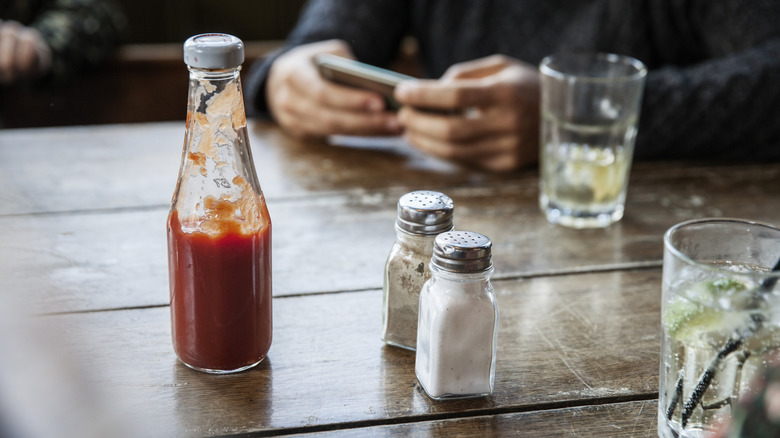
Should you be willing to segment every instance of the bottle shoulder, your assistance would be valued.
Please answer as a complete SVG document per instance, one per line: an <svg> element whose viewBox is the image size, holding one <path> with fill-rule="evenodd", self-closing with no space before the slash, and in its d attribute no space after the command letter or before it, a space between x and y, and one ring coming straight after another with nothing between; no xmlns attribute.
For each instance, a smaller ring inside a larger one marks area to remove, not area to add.
<svg viewBox="0 0 780 438"><path fill-rule="evenodd" d="M245 114L238 70L215 72L191 69L186 131L178 181L172 201L172 212L176 211L181 222L189 228L214 232L221 230L238 228L242 233L253 233L270 227L270 217L264 197L258 181L248 142Z"/></svg>

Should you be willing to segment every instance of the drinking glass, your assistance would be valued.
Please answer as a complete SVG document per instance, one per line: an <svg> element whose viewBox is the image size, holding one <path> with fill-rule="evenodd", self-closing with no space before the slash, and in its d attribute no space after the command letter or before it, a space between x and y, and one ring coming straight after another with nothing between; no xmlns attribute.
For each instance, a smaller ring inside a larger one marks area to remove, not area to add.
<svg viewBox="0 0 780 438"><path fill-rule="evenodd" d="M629 175L647 69L638 59L615 54L595 53L591 54L567 54L548 56L540 63L541 81L540 206L550 222L576 228L606 227L620 220L623 215Z"/></svg>
<svg viewBox="0 0 780 438"><path fill-rule="evenodd" d="M780 350L780 287L775 287L780 274L777 270L780 256L780 230L772 225L740 219L709 218L684 222L669 228L664 238L662 302L662 327L658 424L658 434L662 437L701 437L718 428L729 418L732 406L755 384L754 378Z"/></svg>

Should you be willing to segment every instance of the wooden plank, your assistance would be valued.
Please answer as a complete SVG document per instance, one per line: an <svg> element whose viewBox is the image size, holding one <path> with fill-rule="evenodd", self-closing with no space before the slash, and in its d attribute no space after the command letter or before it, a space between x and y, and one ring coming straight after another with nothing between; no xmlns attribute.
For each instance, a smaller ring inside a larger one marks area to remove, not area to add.
<svg viewBox="0 0 780 438"><path fill-rule="evenodd" d="M176 361L171 347L168 308L158 308L62 315L37 319L53 325L62 336L56 343L68 349L71 360L96 392L107 394L127 410L124 418L144 418L139 424L156 436L227 434L329 427L359 427L398 421L422 421L547 408L654 398L658 388L660 289L660 270L642 270L498 281L495 285L501 313L495 393L488 398L439 402L431 401L417 385L413 370L414 353L382 345L380 340L381 292L373 291L280 298L274 299L274 342L267 360L251 371L227 376L212 376L190 370Z"/></svg>
<svg viewBox="0 0 780 438"><path fill-rule="evenodd" d="M184 131L183 123L101 127L86 127L12 130L0 131L0 184L6 188L0 196L0 215L129 207L169 204L176 182Z"/></svg>
<svg viewBox="0 0 780 438"><path fill-rule="evenodd" d="M347 438L352 437L465 436L494 437L516 436L529 437L622 437L648 437L656 435L657 425L657 401L639 401L538 411L419 422L368 427L307 434L306 436L321 438L335 436Z"/></svg>
<svg viewBox="0 0 780 438"><path fill-rule="evenodd" d="M184 132L184 122L40 129L0 130L0 211L0 215L158 206L168 205L176 182ZM537 211L538 179L536 168L505 175L489 174L451 165L398 145L381 147L343 147L292 140L269 123L250 121L248 131L261 185L269 200L297 198L335 194L358 196L383 192L385 197L420 189L438 189L457 196L457 190L485 190L485 196L490 196L492 186L516 198L505 202L520 202L518 207L530 211ZM629 193L628 219L642 223L648 221L645 216L671 213L677 216L735 214L750 217L780 203L780 193L772 189L780 184L780 164L746 166L693 166L684 164L638 163L632 172ZM744 201L735 212L725 212L729 207L721 201L737 199ZM656 205L653 211L636 210L636 202Z"/></svg>
<svg viewBox="0 0 780 438"><path fill-rule="evenodd" d="M780 179L780 172L758 168L751 179L740 171L726 173L721 186L708 176L664 177L635 184L625 219L609 229L577 231L548 224L537 208L534 188L508 184L491 188L458 187L447 191L456 202L456 228L484 233L493 239L496 278L525 277L571 272L660 266L662 254L662 235L668 227L680 221L701 216L739 216L780 223L778 191L769 191ZM88 211L77 213L0 217L0 271L7 270L5 287L32 300L37 312L64 312L167 304L168 295L165 225L167 205L150 208ZM317 197L272 198L268 201L273 223L274 292L276 296L382 288L384 263L394 240L395 203L404 191L394 188L388 190L322 194Z"/></svg>
<svg viewBox="0 0 780 438"><path fill-rule="evenodd" d="M0 185L6 189L0 194L0 215L83 210L158 206L170 204L180 164L185 126L183 122L38 129L0 130ZM250 121L248 133L261 185L268 199L301 197L333 192L362 194L367 191L398 187L418 189L428 187L446 187L491 181L502 181L503 177L458 168L403 148L338 147L316 142L306 143L292 140L268 123Z"/></svg>

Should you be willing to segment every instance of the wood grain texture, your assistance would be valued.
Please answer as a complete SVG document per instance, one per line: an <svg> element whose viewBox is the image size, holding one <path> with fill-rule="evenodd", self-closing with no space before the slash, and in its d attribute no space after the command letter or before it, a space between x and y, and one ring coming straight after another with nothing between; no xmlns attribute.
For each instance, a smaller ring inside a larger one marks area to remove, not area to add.
<svg viewBox="0 0 780 438"><path fill-rule="evenodd" d="M0 131L0 406L7 397L3 390L8 381L28 382L32 398L55 400L53 420L74 416L69 397L51 398L75 387L97 398L81 415L101 419L103 427L137 436L197 436L307 433L394 436L438 434L456 435L654 436L658 383L662 238L664 231L679 221L706 216L731 216L780 223L780 164L721 166L637 162L632 171L625 218L608 229L578 231L548 224L538 208L538 174L534 168L506 175L491 175L435 160L395 143L342 146L294 141L266 123L249 122L250 144L273 221L274 313L275 339L268 358L254 370L230 376L208 376L178 364L171 349L165 221L179 166L184 125L168 123ZM495 285L501 313L496 391L491 397L438 403L429 399L416 383L413 371L414 353L384 346L380 340L382 270L395 235L393 226L398 196L415 189L441 190L455 199L455 228L485 233L494 241ZM30 326L50 327L56 334L44 344L19 341L15 317L33 312ZM7 360L8 340L29 346L19 351L35 355ZM53 367L7 367L16 364L70 364L63 380Z"/></svg>
<svg viewBox="0 0 780 438"><path fill-rule="evenodd" d="M421 436L474 437L502 437L511 436L534 437L619 437L623 438L656 436L656 401L635 401L622 403L557 409L542 411L492 415L442 420L426 421L306 434L306 436L321 438L337 436L342 437L398 437Z"/></svg>
<svg viewBox="0 0 780 438"><path fill-rule="evenodd" d="M490 398L436 402L428 398L415 381L413 352L385 346L380 340L381 291L373 291L280 298L274 299L274 342L267 360L255 369L234 375L212 376L190 370L176 361L171 347L168 308L159 308L63 315L44 318L64 334L61 340L89 381L126 407L128 416L140 416L156 436L226 434L295 429L362 426L404 419L412 422L467 415L472 416L532 410L539 406L555 407L654 398L657 391L659 359L660 270L655 269L496 281L495 285L501 313L495 391Z"/></svg>
<svg viewBox="0 0 780 438"><path fill-rule="evenodd" d="M0 201L0 215L104 209L120 209L169 205L179 168L184 131L184 122L37 129L0 130ZM436 188L454 196L464 191L483 195L489 200L493 193L510 196L503 203L523 201L517 207L535 214L538 192L538 176L535 168L504 175L489 174L457 166L424 156L403 145L369 147L359 141L355 147L332 146L323 143L294 141L271 124L250 120L248 127L253 154L261 185L269 201L297 198L326 197L338 194L371 199L377 197L392 198L411 190ZM706 214L711 215L736 214L780 217L768 207L780 201L779 191L771 189L780 183L780 165L726 166L698 166L664 163L637 163L632 171L626 219L645 223L647 214L671 213L677 218ZM650 212L635 208L634 203L650 205Z"/></svg>
<svg viewBox="0 0 780 438"><path fill-rule="evenodd" d="M548 224L538 209L535 187L509 184L490 187L455 187L447 192L456 201L455 228L484 233L492 239L497 279L661 265L663 232L678 221L705 216L738 216L780 224L780 198L768 188L780 181L780 172L759 168L749 183L746 169L725 170L719 174L736 183L720 185L715 173L655 175L648 174L631 189L626 218L607 230L573 230ZM28 297L36 306L36 312L81 311L167 304L168 292L165 223L168 207L161 205L152 207L93 210L68 213L0 216L0 273L8 268L6 287ZM394 225L397 198L407 190L394 188L385 190L325 193L315 196L268 199L273 225L274 292L276 296L381 288L384 264L395 238Z"/></svg>
<svg viewBox="0 0 780 438"><path fill-rule="evenodd" d="M169 205L175 185L180 163L185 126L183 122L36 129L0 130L0 186L14 188L1 194L0 215L31 213L143 207ZM284 199L346 191L358 195L379 189L428 186L442 187L476 183L487 180L497 181L502 177L459 168L419 154L406 147L385 148L339 147L317 142L307 143L295 141L267 123L249 121L250 143L260 182L267 199Z"/></svg>

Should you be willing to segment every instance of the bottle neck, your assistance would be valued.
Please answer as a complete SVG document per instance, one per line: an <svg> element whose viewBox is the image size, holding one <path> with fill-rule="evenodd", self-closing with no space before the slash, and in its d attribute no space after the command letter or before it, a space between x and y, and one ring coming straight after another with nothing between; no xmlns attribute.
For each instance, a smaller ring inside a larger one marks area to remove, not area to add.
<svg viewBox="0 0 780 438"><path fill-rule="evenodd" d="M247 150L239 152L243 155L248 154L248 146L246 142L246 118L240 79L240 66L234 68L217 70L207 69L200 69L189 67L189 82L187 128L187 147L192 150L202 148L204 153L211 151L207 146L213 146L225 149L246 148ZM214 135L219 132L218 136Z"/></svg>
<svg viewBox="0 0 780 438"><path fill-rule="evenodd" d="M430 256L433 254L433 245L436 235L431 235L410 233L396 226L396 234L398 243L416 252Z"/></svg>
<svg viewBox="0 0 780 438"><path fill-rule="evenodd" d="M240 77L240 68L217 70L189 68L189 86L187 123L180 175L173 202L174 206L194 217L201 218L221 217L220 209L234 211L236 216L255 229L259 229L261 218L252 212L259 211L263 201L249 146Z"/></svg>
<svg viewBox="0 0 780 438"><path fill-rule="evenodd" d="M221 69L204 69L191 67L187 66L191 79L212 81L211 80L219 81L232 80L237 80L240 78L239 73L240 75L241 65L233 68Z"/></svg>
<svg viewBox="0 0 780 438"><path fill-rule="evenodd" d="M200 69L189 67L188 118L188 130L193 116L200 112L210 117L228 117L233 120L233 129L238 131L245 123L245 114L240 77L240 66L235 68L214 70L210 69ZM218 126L213 120L209 123L213 126Z"/></svg>
<svg viewBox="0 0 780 438"><path fill-rule="evenodd" d="M452 272L441 268L431 263L429 266L432 276L440 280L465 283L478 283L482 282L485 283L489 281L494 271L492 264L488 269L476 272Z"/></svg>

